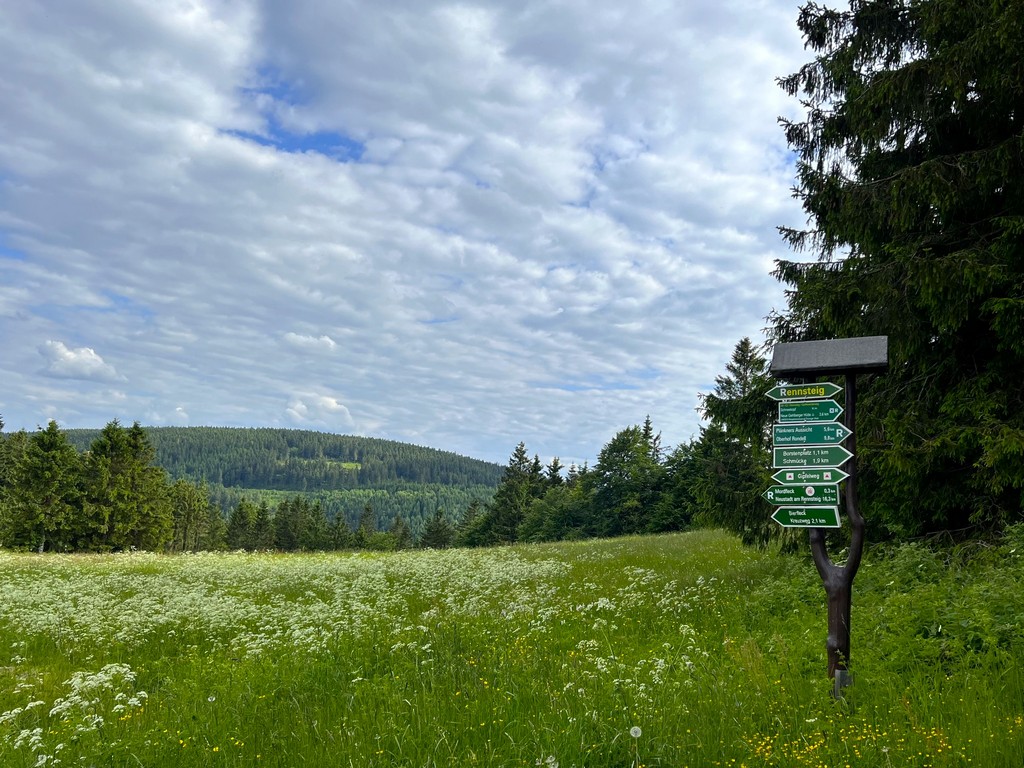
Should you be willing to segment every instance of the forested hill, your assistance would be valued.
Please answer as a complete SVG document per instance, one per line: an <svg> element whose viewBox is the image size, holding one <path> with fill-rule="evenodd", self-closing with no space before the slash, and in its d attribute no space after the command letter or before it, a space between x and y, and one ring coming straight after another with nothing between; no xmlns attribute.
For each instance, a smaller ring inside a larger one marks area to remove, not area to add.
<svg viewBox="0 0 1024 768"><path fill-rule="evenodd" d="M405 485L496 486L504 469L499 465L440 450L380 439L290 429L205 427L154 427L145 430L157 455L157 463L171 475L228 487L290 491L317 491L364 488L381 488ZM86 450L99 435L99 430L71 429L66 431L69 441L80 451Z"/></svg>

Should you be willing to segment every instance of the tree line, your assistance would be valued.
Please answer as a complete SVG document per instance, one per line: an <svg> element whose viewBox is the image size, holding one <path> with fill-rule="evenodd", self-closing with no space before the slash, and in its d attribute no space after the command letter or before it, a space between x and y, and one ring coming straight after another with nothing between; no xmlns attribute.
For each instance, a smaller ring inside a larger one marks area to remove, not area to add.
<svg viewBox="0 0 1024 768"><path fill-rule="evenodd" d="M174 479L158 464L148 431L136 422L127 429L114 420L101 429L81 453L55 421L31 434L23 430L6 435L0 418L0 547L43 552L100 552L138 550L177 552L228 549L274 549L283 551L351 549L393 550L414 546L449 546L458 530L451 515L439 505L420 515L414 526L400 514L382 517L368 500L354 524L347 515L329 515L324 505L302 493L284 497L274 505L242 495L226 508L217 502L206 482L180 478ZM482 503L474 497L466 507L471 511Z"/></svg>
<svg viewBox="0 0 1024 768"><path fill-rule="evenodd" d="M146 429L158 463L174 477L184 477L228 488L267 489L296 492L420 486L429 484L458 487L477 486L495 487L502 469L496 464L466 457L450 452L382 439L292 429L208 427L157 427ZM82 452L97 438L98 430L72 429L66 431L70 442Z"/></svg>
<svg viewBox="0 0 1024 768"><path fill-rule="evenodd" d="M736 532L748 543L764 543L772 536L771 508L761 496L770 483L766 443L772 412L771 401L763 394L772 386L765 358L746 337L738 343L724 374L717 378L714 392L700 396L700 409L707 422L698 436L671 449L664 448L651 420L621 429L601 450L594 466L564 468L556 456L546 466L520 442L511 456L491 503L482 508L479 514L462 520L455 542L469 546L483 546L522 541L546 541L681 531L693 527L724 527Z"/></svg>

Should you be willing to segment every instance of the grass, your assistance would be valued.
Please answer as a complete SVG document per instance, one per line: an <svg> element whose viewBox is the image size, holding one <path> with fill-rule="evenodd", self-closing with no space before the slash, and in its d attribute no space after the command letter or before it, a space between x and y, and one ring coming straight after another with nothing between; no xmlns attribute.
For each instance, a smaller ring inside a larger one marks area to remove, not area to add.
<svg viewBox="0 0 1024 768"><path fill-rule="evenodd" d="M825 674L825 601L817 575L807 558L749 551L727 534L703 531L680 535L481 550L281 556L266 554L48 556L0 554L0 766L130 766L626 766L1019 766L1024 763L1024 684L1020 670L1024 598L1017 587L1024 573L1015 530L1003 546L964 557L910 545L869 555L854 586L852 687L843 701L833 701Z"/></svg>

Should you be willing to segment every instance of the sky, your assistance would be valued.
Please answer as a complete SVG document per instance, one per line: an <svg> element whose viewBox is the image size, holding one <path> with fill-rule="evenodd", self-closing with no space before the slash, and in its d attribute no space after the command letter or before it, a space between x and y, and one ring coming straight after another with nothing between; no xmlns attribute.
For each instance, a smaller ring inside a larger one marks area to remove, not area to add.
<svg viewBox="0 0 1024 768"><path fill-rule="evenodd" d="M794 162L776 118L801 114L774 81L810 60L796 25L796 0L597 0L454 2L427 0L37 0L8 3L0 17L0 353L0 413L8 431L43 427L53 418L64 428L99 427L114 419L151 426L230 426L298 428L399 440L504 464L520 440L541 459L591 465L614 434L649 417L667 449L700 435L699 394L711 392L741 337L763 343L767 315L786 306L781 285L770 276L776 259L793 257L776 229L807 221L792 193Z"/></svg>

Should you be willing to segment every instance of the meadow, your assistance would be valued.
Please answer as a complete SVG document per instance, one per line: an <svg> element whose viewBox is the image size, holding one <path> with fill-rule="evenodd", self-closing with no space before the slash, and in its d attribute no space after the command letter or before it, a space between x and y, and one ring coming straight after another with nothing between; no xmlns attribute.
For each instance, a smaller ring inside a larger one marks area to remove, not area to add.
<svg viewBox="0 0 1024 768"><path fill-rule="evenodd" d="M6 766L561 766L1015 766L1024 765L1024 595L1024 528L1014 528L1000 544L940 550L910 545L870 551L854 585L852 687L836 701L825 673L825 596L809 557L748 550L729 534L711 532L488 549L304 555L242 554L65 556L0 553L0 765Z"/></svg>

